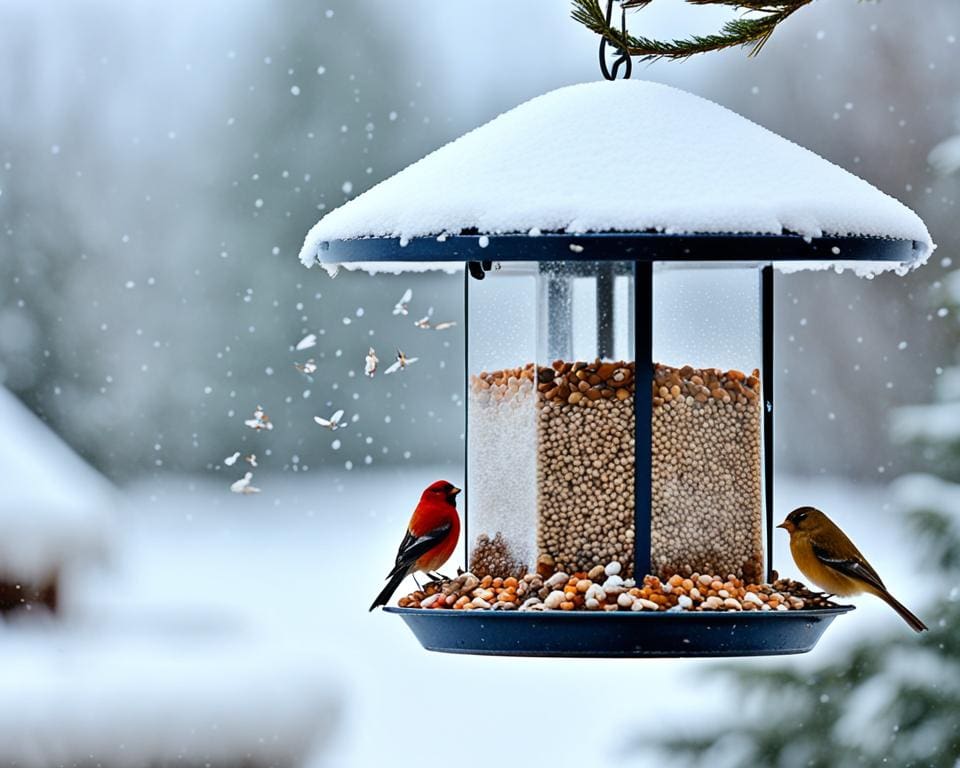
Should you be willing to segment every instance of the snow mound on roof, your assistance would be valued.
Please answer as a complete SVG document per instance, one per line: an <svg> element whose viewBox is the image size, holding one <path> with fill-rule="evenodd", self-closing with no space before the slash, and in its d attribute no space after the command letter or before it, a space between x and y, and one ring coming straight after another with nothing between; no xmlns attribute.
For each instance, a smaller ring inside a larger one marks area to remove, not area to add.
<svg viewBox="0 0 960 768"><path fill-rule="evenodd" d="M903 204L836 165L717 104L678 89L651 82L629 80L581 84L558 89L524 103L445 146L323 217L308 233L299 258L307 267L315 263L322 242L367 237L417 238L474 229L485 235L525 233L532 229L567 233L663 231L669 233L796 233L806 236L869 236L913 240L921 244L911 268L925 262L934 246L922 220ZM899 263L875 264L874 271L904 267Z"/></svg>

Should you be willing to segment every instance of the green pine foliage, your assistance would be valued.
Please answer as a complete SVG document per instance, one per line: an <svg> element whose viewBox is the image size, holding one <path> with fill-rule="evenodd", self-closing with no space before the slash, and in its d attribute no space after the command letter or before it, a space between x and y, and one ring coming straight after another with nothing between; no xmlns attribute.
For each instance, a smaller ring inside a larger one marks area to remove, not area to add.
<svg viewBox="0 0 960 768"><path fill-rule="evenodd" d="M938 586L938 601L919 610L928 620L930 631L917 635L898 625L885 635L867 635L832 661L813 671L788 665L722 666L715 671L735 692L734 697L745 704L736 726L662 739L656 748L664 750L664 764L707 767L831 768L853 766L956 768L960 763L960 523L960 510L951 507L950 499L960 494L960 473L945 465L935 464L940 477L926 477L933 492L924 497L901 492L900 504L925 555L916 576ZM943 448L960 449L959 438L945 442ZM922 418L922 409L916 409L913 416Z"/></svg>
<svg viewBox="0 0 960 768"><path fill-rule="evenodd" d="M758 54L770 38L777 27L799 9L809 4L813 0L773 0L766 2L755 0L685 0L694 5L718 5L741 11L744 15L726 22L718 33L705 36L694 35L684 39L665 41L627 34L625 22L617 25L608 20L599 0L573 0L572 18L605 39L617 50L624 51L642 61L662 59L684 59L693 55L735 47L747 47L751 56ZM620 0L621 10L642 9L653 0Z"/></svg>
<svg viewBox="0 0 960 768"><path fill-rule="evenodd" d="M869 636L834 661L814 671L782 667L720 667L717 673L738 689L738 698L759 715L738 719L738 727L663 739L657 746L665 751L665 764L719 768L724 766L834 768L838 766L881 766L955 768L960 757L960 605L959 591L955 588L925 614L938 616L922 636L900 630L881 637ZM960 526L948 510L916 509L910 512L911 525L929 549L924 566L936 572L937 583L960 584Z"/></svg>

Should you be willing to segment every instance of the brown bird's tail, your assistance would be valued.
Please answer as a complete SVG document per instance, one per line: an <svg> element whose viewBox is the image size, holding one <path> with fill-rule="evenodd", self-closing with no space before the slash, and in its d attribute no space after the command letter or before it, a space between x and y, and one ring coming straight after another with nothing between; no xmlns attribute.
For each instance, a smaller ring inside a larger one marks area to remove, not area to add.
<svg viewBox="0 0 960 768"><path fill-rule="evenodd" d="M914 631L918 633L929 629L921 620L902 604L886 591L875 590L872 592L882 599L900 615L910 626Z"/></svg>
<svg viewBox="0 0 960 768"><path fill-rule="evenodd" d="M384 588L376 598L370 607L370 612L379 606L386 605L407 574L406 569L395 570L391 575L388 582Z"/></svg>

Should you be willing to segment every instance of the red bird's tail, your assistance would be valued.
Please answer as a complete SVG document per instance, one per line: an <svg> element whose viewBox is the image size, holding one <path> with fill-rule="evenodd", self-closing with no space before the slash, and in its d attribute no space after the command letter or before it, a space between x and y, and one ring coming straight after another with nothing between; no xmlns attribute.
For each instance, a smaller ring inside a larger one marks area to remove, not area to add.
<svg viewBox="0 0 960 768"><path fill-rule="evenodd" d="M392 573L388 582L382 591L378 595L370 607L370 612L379 606L386 605L407 574L406 570L400 570Z"/></svg>

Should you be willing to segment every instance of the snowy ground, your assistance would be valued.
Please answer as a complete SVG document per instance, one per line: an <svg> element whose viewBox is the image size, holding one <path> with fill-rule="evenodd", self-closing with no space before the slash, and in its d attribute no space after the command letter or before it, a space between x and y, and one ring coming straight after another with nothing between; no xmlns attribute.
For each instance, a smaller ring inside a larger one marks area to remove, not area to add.
<svg viewBox="0 0 960 768"><path fill-rule="evenodd" d="M6 667L0 691L0 765L47 765L79 762L138 765L143 757L218 764L248 755L273 764L353 766L426 764L438 759L460 766L489 766L509 755L510 764L592 765L653 765L651 756L623 750L649 723L677 712L737 712L736 692L703 675L718 663L710 660L561 661L476 658L425 653L396 617L367 613L419 489L440 475L426 468L391 472L257 478L265 492L259 497L237 497L219 485L195 485L184 479L133 489L118 525L112 563L67 594L68 615L62 623L20 621L0 626L0 654ZM918 606L918 589L894 577L907 572L911 553L901 552L900 525L882 489L818 480L780 482L778 494L782 511L805 502L821 506L837 517L905 603ZM739 661L744 664L812 664L865 631L909 631L880 601L862 597L857 613L839 619L810 656ZM785 534L777 530L780 546L776 555L782 575L797 575L785 548ZM547 736L557 726L566 739Z"/></svg>

